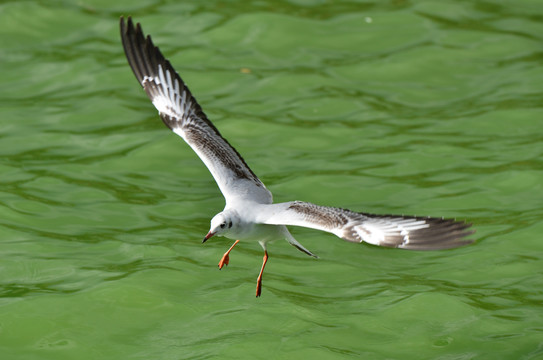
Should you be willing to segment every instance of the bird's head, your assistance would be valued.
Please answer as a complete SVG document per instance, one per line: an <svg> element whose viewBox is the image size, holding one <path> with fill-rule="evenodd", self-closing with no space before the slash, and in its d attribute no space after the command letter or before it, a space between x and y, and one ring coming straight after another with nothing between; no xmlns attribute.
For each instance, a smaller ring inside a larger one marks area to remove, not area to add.
<svg viewBox="0 0 543 360"><path fill-rule="evenodd" d="M228 211L224 211L219 213L212 218L211 223L210 229L208 233L205 237L203 243L213 236L226 236L227 234L233 227L237 222L237 216L232 212Z"/></svg>

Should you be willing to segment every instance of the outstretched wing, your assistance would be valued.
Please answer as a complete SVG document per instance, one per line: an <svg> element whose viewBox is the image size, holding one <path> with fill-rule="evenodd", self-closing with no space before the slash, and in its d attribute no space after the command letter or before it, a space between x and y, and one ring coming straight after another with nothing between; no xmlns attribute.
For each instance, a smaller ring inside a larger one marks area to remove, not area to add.
<svg viewBox="0 0 543 360"><path fill-rule="evenodd" d="M468 230L471 224L451 219L393 215L378 215L355 212L345 209L321 206L306 202L295 201L284 203L267 205L259 218L258 222L277 225L291 225L311 228L329 232L345 240L352 242L365 242L380 246L417 250L433 250L453 248L469 244L473 240L466 240L465 237L475 232L474 230Z"/></svg>
<svg viewBox="0 0 543 360"><path fill-rule="evenodd" d="M258 178L251 170L239 154L221 135L214 125L210 122L181 78L153 43L150 36L145 37L140 24L134 25L130 16L126 22L122 16L120 22L122 43L129 63L136 77L157 109L164 123L173 131L184 139L197 154L208 168L218 185L227 203L243 199L254 201L258 203L268 204L272 203L272 195Z"/></svg>

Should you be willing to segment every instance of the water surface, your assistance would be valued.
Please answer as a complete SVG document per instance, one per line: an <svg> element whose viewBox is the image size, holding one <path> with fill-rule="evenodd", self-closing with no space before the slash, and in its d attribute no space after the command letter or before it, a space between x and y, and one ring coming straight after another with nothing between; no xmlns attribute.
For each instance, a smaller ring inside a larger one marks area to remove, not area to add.
<svg viewBox="0 0 543 360"><path fill-rule="evenodd" d="M107 359L304 358L327 359L543 359L543 255L542 68L543 11L537 1L470 1L325 2L321 1L214 2L123 1L114 3L98 1L14 1L0 4L0 107L0 351L6 359ZM187 145L164 126L127 66L118 35L119 15L134 15L179 71L211 119L274 194L276 201L302 200L361 211L454 217L475 223L475 245L442 252L411 252L343 242L332 235L304 229L293 229L293 235L321 259L309 258L282 241L271 244L262 297L253 298L262 251L256 242L237 245L227 269L218 272L216 264L231 242L220 238L201 245L211 217L225 205L211 175Z"/></svg>

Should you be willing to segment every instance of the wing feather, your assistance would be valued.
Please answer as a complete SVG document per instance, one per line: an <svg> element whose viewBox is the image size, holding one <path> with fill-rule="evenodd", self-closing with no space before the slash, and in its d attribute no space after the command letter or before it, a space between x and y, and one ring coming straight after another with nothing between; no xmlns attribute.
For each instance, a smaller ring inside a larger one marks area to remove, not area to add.
<svg viewBox="0 0 543 360"><path fill-rule="evenodd" d="M222 137L220 133L207 117L181 78L160 51L153 43L150 36L145 37L140 24L134 25L129 16L126 23L121 16L120 24L122 41L127 59L137 79L158 111L163 122L174 132L185 140L197 154L208 168L224 196L227 203L244 199L264 204L272 204L272 195L248 166L239 153Z"/></svg>
<svg viewBox="0 0 543 360"><path fill-rule="evenodd" d="M473 242L464 238L473 233L473 230L468 230L471 224L461 221L439 218L396 215L379 215L355 212L345 209L321 206L306 202L294 201L285 203L275 204L265 206L269 210L264 211L258 221L267 224L300 226L330 232L347 241L354 242L365 242L380 246L417 250L432 250L454 248Z"/></svg>

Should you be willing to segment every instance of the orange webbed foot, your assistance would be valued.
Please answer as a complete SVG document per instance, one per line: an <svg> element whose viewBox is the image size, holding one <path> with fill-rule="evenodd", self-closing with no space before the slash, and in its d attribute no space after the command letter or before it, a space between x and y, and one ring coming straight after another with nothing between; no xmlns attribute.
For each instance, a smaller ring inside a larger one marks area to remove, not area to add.
<svg viewBox="0 0 543 360"><path fill-rule="evenodd" d="M218 264L219 270L223 268L224 266L229 264L229 254L234 247L239 241L240 240L236 240L234 243L223 256L219 262Z"/></svg>
<svg viewBox="0 0 543 360"><path fill-rule="evenodd" d="M221 269L224 267L222 266L228 265L229 261L229 256L226 252L221 259L218 264L219 269Z"/></svg>

